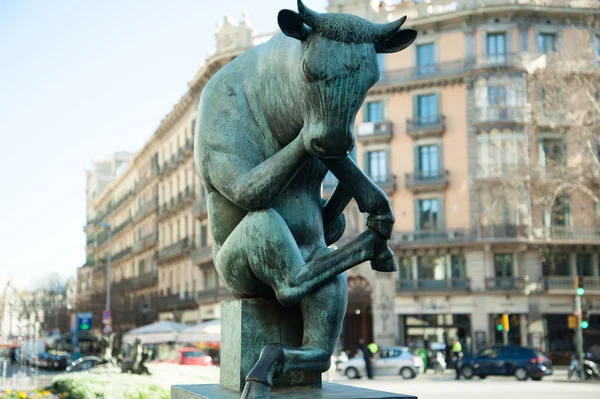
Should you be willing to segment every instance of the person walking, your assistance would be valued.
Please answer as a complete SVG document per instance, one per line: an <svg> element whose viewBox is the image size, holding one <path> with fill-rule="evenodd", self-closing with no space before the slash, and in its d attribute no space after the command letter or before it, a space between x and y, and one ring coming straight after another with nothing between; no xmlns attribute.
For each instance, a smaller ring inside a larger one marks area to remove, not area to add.
<svg viewBox="0 0 600 399"><path fill-rule="evenodd" d="M452 350L452 359L456 375L455 379L458 380L460 379L460 371L459 364L460 366L460 361L463 357L462 346L458 339L454 338L452 342L453 343Z"/></svg>
<svg viewBox="0 0 600 399"><path fill-rule="evenodd" d="M365 343L364 339L360 338L358 342L358 349L362 351L368 378L373 380L372 364L372 360L373 354L369 348L365 345Z"/></svg>

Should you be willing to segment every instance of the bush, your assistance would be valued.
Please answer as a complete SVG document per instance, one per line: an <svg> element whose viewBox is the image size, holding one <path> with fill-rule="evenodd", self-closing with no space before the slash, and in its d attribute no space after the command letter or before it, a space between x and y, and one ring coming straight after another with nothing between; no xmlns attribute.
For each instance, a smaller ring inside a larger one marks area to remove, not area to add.
<svg viewBox="0 0 600 399"><path fill-rule="evenodd" d="M154 383L147 377L128 374L121 374L118 370L110 371L94 371L88 372L84 372L69 374L65 374L55 378L52 385L52 391L61 398L65 399L170 399L170 394L169 390L162 386Z"/></svg>

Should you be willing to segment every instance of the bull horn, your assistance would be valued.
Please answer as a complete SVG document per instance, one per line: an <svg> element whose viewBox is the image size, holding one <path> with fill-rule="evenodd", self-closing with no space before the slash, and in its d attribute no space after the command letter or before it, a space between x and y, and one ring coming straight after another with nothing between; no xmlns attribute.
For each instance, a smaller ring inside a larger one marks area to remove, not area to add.
<svg viewBox="0 0 600 399"><path fill-rule="evenodd" d="M302 0L297 0L299 14L303 22L311 28L315 28L318 24L321 18L320 14L310 9L303 4Z"/></svg>
<svg viewBox="0 0 600 399"><path fill-rule="evenodd" d="M390 35L396 32L404 23L408 16L404 16L399 19L395 21L385 24L373 24L374 34L374 41L378 41L386 38ZM300 0L299 1L300 4Z"/></svg>

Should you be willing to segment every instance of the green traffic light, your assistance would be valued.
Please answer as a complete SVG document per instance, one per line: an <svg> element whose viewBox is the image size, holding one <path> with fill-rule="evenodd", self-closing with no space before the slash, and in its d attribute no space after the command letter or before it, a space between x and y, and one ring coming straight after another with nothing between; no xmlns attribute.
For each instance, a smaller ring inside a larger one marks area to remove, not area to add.
<svg viewBox="0 0 600 399"><path fill-rule="evenodd" d="M81 326L81 330L87 330L89 329L89 325L87 324L82 324Z"/></svg>
<svg viewBox="0 0 600 399"><path fill-rule="evenodd" d="M581 327L582 329L586 329L590 326L589 325L588 321L584 320L581 323Z"/></svg>
<svg viewBox="0 0 600 399"><path fill-rule="evenodd" d="M580 288L582 287L578 288L577 289L577 295L582 296L584 295L584 288Z"/></svg>
<svg viewBox="0 0 600 399"><path fill-rule="evenodd" d="M497 330L500 331L504 330L503 329L503 328L502 324L498 324L497 326Z"/></svg>

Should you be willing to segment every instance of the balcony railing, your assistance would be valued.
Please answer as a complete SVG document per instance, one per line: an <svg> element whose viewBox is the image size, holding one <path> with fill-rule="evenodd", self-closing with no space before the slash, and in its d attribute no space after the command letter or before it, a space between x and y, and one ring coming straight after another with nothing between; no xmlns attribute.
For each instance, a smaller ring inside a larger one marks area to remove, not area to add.
<svg viewBox="0 0 600 399"><path fill-rule="evenodd" d="M208 245L207 246L198 248L193 252L192 253L192 262L197 265L202 265L207 263L212 262L213 253L212 252L212 246Z"/></svg>
<svg viewBox="0 0 600 399"><path fill-rule="evenodd" d="M521 292L526 291L529 287L529 279L526 275L525 277L492 277L486 278L485 282L486 290L495 291L517 291Z"/></svg>
<svg viewBox="0 0 600 399"><path fill-rule="evenodd" d="M486 225L480 227L479 231L474 232L475 238L484 240L503 239L527 239L529 235L529 231L528 227L523 225L503 224L496 225Z"/></svg>
<svg viewBox="0 0 600 399"><path fill-rule="evenodd" d="M132 246L129 246L114 254L111 259L111 262L116 262L130 254L133 253L133 249Z"/></svg>
<svg viewBox="0 0 600 399"><path fill-rule="evenodd" d="M471 237L469 231L466 229L455 229L453 230L420 230L405 232L400 231L398 232L394 232L392 237L394 241L400 244L405 244L408 242L412 242L417 244L422 243L447 242L469 242Z"/></svg>
<svg viewBox="0 0 600 399"><path fill-rule="evenodd" d="M563 240L586 241L595 241L600 239L600 226L584 226L580 227L562 226L552 226L548 228L544 228L546 237L553 240Z"/></svg>
<svg viewBox="0 0 600 399"><path fill-rule="evenodd" d="M364 143L369 142L382 141L386 141L392 138L393 132L393 126L391 121L379 121L377 122L366 122L360 123L357 127L357 140Z"/></svg>
<svg viewBox="0 0 600 399"><path fill-rule="evenodd" d="M193 243L187 237L179 241L160 250L158 256L160 261L164 261L181 255L190 251L193 247Z"/></svg>
<svg viewBox="0 0 600 399"><path fill-rule="evenodd" d="M405 173L405 187L413 193L430 190L442 190L448 187L449 182L448 171L444 169L434 171L419 171L412 173Z"/></svg>
<svg viewBox="0 0 600 399"><path fill-rule="evenodd" d="M157 233L152 233L143 237L137 241L136 242L133 247L134 252L137 253L145 250L150 248L154 246L158 243L158 238Z"/></svg>
<svg viewBox="0 0 600 399"><path fill-rule="evenodd" d="M131 217L130 217L113 229L112 234L114 236L118 234L122 231L127 227L132 224L133 221Z"/></svg>
<svg viewBox="0 0 600 399"><path fill-rule="evenodd" d="M217 286L219 287L202 290L196 292L196 302L199 304L205 304L218 302L233 299L233 297L226 288Z"/></svg>
<svg viewBox="0 0 600 399"><path fill-rule="evenodd" d="M441 115L435 115L437 116L418 117L406 120L406 130L408 135L414 138L433 137L441 136L446 131L445 122L445 116Z"/></svg>
<svg viewBox="0 0 600 399"><path fill-rule="evenodd" d="M138 290L157 285L158 283L158 273L159 272L155 271L144 273L132 278L132 284L134 290Z"/></svg>
<svg viewBox="0 0 600 399"><path fill-rule="evenodd" d="M396 177L393 175L375 175L371 174L370 176L371 180L379 186L385 193L389 195L393 193L396 189Z"/></svg>
<svg viewBox="0 0 600 399"><path fill-rule="evenodd" d="M521 123L526 122L529 114L524 105L519 107L515 106L503 107L484 107L476 108L475 113L474 122L479 124L506 123Z"/></svg>
<svg viewBox="0 0 600 399"><path fill-rule="evenodd" d="M435 291L436 292L445 292L450 291L455 292L470 291L470 280L465 278L454 278L450 279L423 279L401 280L397 282L397 293L410 292L413 294L417 290L427 292Z"/></svg>
<svg viewBox="0 0 600 399"><path fill-rule="evenodd" d="M550 293L569 293L574 294L577 287L576 286L575 276L550 276L542 278L542 289ZM600 293L600 277L596 276L583 276L585 293Z"/></svg>
<svg viewBox="0 0 600 399"><path fill-rule="evenodd" d="M160 296L155 299L156 307L159 311L177 310L186 309L193 309L198 307L195 296L191 293L185 293L181 295L179 294L175 294L164 296Z"/></svg>
<svg viewBox="0 0 600 399"><path fill-rule="evenodd" d="M434 78L441 78L456 75L465 72L467 64L464 59L463 59L446 62L412 67L395 70L386 71L381 74L381 79L376 83L376 87L380 86L398 84L404 84Z"/></svg>
<svg viewBox="0 0 600 399"><path fill-rule="evenodd" d="M152 212L156 211L158 207L158 197L154 197L153 199L146 203L138 209L135 216L135 220L138 221L140 220L144 217Z"/></svg>

